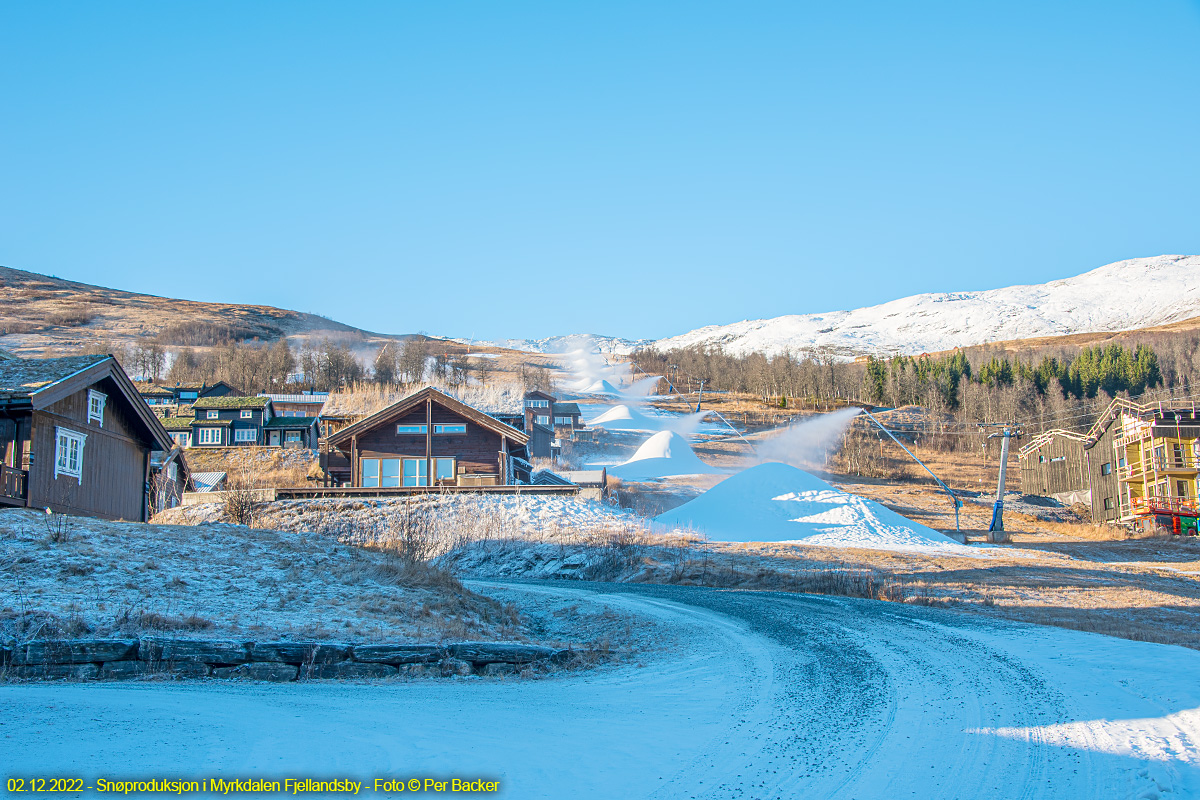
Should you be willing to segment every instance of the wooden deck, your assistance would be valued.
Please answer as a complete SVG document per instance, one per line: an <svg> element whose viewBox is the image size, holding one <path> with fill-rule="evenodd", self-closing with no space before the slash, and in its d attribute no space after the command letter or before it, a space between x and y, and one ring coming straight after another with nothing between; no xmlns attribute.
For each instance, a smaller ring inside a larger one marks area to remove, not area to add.
<svg viewBox="0 0 1200 800"><path fill-rule="evenodd" d="M0 462L0 505L23 507L27 505L27 482L28 476L26 471L7 466Z"/></svg>
<svg viewBox="0 0 1200 800"><path fill-rule="evenodd" d="M326 498L382 498L400 496L428 494L497 494L535 496L564 496L575 497L580 491L580 487L576 485L564 486L499 485L495 486L454 486L370 488L346 487L281 488L275 490L277 500L296 500Z"/></svg>

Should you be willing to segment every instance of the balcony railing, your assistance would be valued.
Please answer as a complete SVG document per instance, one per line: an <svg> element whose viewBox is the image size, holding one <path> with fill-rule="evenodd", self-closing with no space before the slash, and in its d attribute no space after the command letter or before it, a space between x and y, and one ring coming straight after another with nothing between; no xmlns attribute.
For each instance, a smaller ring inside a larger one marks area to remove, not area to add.
<svg viewBox="0 0 1200 800"><path fill-rule="evenodd" d="M1120 507L1120 515L1123 519L1151 515L1172 515L1200 517L1200 507L1194 499L1174 497L1155 497L1133 497L1130 503L1121 502Z"/></svg>
<svg viewBox="0 0 1200 800"><path fill-rule="evenodd" d="M1178 456L1152 457L1149 461L1137 462L1118 468L1118 475L1123 480L1139 479L1146 474L1152 472L1198 472L1197 460L1192 454L1185 454Z"/></svg>
<svg viewBox="0 0 1200 800"><path fill-rule="evenodd" d="M27 498L27 471L7 466L0 462L0 501L10 505L15 501L19 501L20 505L24 505Z"/></svg>

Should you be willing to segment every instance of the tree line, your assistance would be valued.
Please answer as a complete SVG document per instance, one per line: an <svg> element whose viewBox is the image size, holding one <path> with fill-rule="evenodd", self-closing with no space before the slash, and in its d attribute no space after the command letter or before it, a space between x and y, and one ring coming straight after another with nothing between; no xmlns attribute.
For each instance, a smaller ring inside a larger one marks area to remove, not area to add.
<svg viewBox="0 0 1200 800"><path fill-rule="evenodd" d="M247 393L284 393L305 390L332 391L370 381L385 387L406 388L431 382L454 389L469 383L485 386L498 377L498 370L492 359L449 353L439 340L415 335L399 342L387 342L370 357L368 350L354 348L343 342L324 340L308 346L293 347L285 338L271 342L226 340L210 347L169 346L154 338L126 346L98 340L86 348L85 353L113 354L132 377L171 385L211 383L223 381ZM521 365L515 376L505 376L505 380L517 380L529 388L551 389L551 377L545 366Z"/></svg>

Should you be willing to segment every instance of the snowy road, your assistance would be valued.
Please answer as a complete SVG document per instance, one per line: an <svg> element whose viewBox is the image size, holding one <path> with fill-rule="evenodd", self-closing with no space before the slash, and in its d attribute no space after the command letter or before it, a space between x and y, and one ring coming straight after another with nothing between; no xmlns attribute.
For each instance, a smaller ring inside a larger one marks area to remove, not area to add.
<svg viewBox="0 0 1200 800"><path fill-rule="evenodd" d="M940 611L845 599L672 587L520 584L521 591L554 593L656 617L679 631L681 647L637 666L542 681L482 681L375 684L49 684L0 687L0 760L6 774L121 778L199 776L274 777L484 777L500 779L504 797L795 798L1141 798L1200 797L1200 652L1053 629L1000 623Z"/></svg>

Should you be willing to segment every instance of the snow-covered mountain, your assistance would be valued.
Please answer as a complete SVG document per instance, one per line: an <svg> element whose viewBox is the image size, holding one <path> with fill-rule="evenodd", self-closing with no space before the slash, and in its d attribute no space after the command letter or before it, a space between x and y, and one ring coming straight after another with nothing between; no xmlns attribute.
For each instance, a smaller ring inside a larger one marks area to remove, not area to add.
<svg viewBox="0 0 1200 800"><path fill-rule="evenodd" d="M462 339L453 339L462 343L549 354L567 354L581 349L592 352L610 353L624 355L639 347L654 344L653 340L635 340L591 334L571 334L540 339L504 339L485 341L473 341Z"/></svg>
<svg viewBox="0 0 1200 800"><path fill-rule="evenodd" d="M822 347L846 355L866 353L917 354L1000 341L1090 332L1120 331L1170 323L1200 315L1200 256L1167 255L1116 262L1072 278L1042 284L981 291L921 294L857 310L780 317L705 327L654 343L661 350L699 345L719 346L731 354L798 352Z"/></svg>

